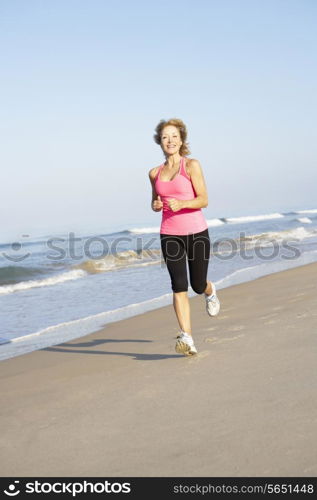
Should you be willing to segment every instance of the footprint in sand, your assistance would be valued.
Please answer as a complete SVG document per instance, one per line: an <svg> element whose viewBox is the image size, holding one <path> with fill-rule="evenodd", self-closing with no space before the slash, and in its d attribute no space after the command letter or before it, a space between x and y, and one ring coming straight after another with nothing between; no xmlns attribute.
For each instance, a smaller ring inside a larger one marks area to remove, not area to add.
<svg viewBox="0 0 317 500"><path fill-rule="evenodd" d="M242 334L232 337L219 338L219 337L210 338L206 338L205 341L206 342L210 342L215 344L222 343L239 339L245 336L244 334Z"/></svg>
<svg viewBox="0 0 317 500"><path fill-rule="evenodd" d="M307 314L305 313L299 313L295 316L300 319L301 318L307 317Z"/></svg>
<svg viewBox="0 0 317 500"><path fill-rule="evenodd" d="M234 326L228 329L230 331L239 331L244 329L246 327L243 325L238 325Z"/></svg>
<svg viewBox="0 0 317 500"><path fill-rule="evenodd" d="M290 298L288 301L289 303L293 303L298 302L298 299L296 295L294 298Z"/></svg>
<svg viewBox="0 0 317 500"><path fill-rule="evenodd" d="M187 359L189 360L189 364L190 363L196 362L210 355L210 352L208 351L200 351L202 352L198 352L197 355L193 356L187 356Z"/></svg>
<svg viewBox="0 0 317 500"><path fill-rule="evenodd" d="M276 323L276 320L270 320L268 321L267 321L263 324L267 325L271 325Z"/></svg>
<svg viewBox="0 0 317 500"><path fill-rule="evenodd" d="M276 316L278 315L278 313L274 313L272 314L271 312L271 314L260 317L261 320L265 320Z"/></svg>
<svg viewBox="0 0 317 500"><path fill-rule="evenodd" d="M222 342L232 341L240 339L246 335L243 334L241 334L233 337L229 337L221 339L220 339L218 343L224 343Z"/></svg>

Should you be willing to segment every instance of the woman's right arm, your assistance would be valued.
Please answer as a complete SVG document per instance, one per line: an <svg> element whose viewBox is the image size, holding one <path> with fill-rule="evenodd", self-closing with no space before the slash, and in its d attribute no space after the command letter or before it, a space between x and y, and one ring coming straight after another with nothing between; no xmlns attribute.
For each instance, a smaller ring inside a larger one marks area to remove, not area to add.
<svg viewBox="0 0 317 500"><path fill-rule="evenodd" d="M152 189L152 197L151 206L152 210L157 212L163 209L163 204L160 198L161 197L157 195L155 187L155 176L157 172L157 168L154 168L149 171L149 178L151 183Z"/></svg>

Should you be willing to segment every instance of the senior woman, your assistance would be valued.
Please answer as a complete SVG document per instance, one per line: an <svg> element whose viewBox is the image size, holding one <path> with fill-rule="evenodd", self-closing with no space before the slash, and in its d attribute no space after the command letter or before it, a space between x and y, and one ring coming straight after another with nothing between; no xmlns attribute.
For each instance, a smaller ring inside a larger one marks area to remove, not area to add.
<svg viewBox="0 0 317 500"><path fill-rule="evenodd" d="M207 207L208 203L207 191L201 166L198 160L188 158L187 130L185 124L179 119L174 118L166 121L161 119L155 130L154 141L161 146L166 161L159 166L149 170L149 176L152 187L152 209L157 212L162 211L162 217L160 231L161 250L171 279L171 285L173 292L173 304L180 329L175 348L176 352L186 355L197 354L192 335L189 298L188 293L187 261L191 287L198 294L204 294L206 301L206 309L209 315L213 317L219 313L220 305L215 286L211 281L207 281L207 275L210 252L210 242L207 223L201 209Z"/></svg>

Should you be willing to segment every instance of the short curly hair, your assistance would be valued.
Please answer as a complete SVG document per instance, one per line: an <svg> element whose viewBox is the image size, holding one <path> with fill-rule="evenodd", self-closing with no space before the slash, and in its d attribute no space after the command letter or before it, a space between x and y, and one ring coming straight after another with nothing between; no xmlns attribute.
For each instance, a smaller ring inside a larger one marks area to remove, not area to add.
<svg viewBox="0 0 317 500"><path fill-rule="evenodd" d="M161 137L163 129L167 126L175 126L179 131L182 143L179 151L181 156L185 156L191 154L188 146L187 137L187 130L186 126L183 121L177 118L172 118L164 121L163 118L155 128L154 140L157 144L161 145Z"/></svg>

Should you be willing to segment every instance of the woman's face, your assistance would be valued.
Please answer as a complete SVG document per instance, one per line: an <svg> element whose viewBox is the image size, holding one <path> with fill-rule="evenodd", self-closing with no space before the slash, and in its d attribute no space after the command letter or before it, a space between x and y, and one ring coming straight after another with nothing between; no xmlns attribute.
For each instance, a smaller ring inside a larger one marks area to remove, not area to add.
<svg viewBox="0 0 317 500"><path fill-rule="evenodd" d="M162 131L161 138L161 146L165 154L170 155L178 153L182 143L179 131L177 127L171 125L165 126Z"/></svg>

